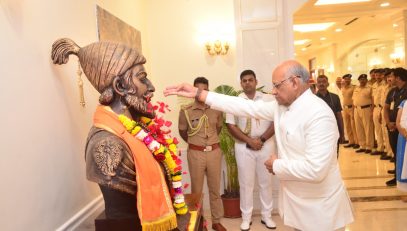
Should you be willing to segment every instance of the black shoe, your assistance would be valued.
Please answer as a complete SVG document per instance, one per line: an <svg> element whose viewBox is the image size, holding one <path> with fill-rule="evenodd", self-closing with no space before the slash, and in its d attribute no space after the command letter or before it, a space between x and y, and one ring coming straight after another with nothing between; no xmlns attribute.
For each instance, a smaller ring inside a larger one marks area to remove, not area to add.
<svg viewBox="0 0 407 231"><path fill-rule="evenodd" d="M354 152L358 153L361 153L367 151L364 149L359 149Z"/></svg>
<svg viewBox="0 0 407 231"><path fill-rule="evenodd" d="M352 148L357 149L361 147L357 144L356 144L352 146L354 147Z"/></svg>
<svg viewBox="0 0 407 231"><path fill-rule="evenodd" d="M395 158L393 156L390 160L390 162L394 163L395 162Z"/></svg>
<svg viewBox="0 0 407 231"><path fill-rule="evenodd" d="M388 170L387 173L390 174L395 174L395 170Z"/></svg>
<svg viewBox="0 0 407 231"><path fill-rule="evenodd" d="M379 158L382 160L390 160L391 158L392 157L387 155L383 155Z"/></svg>
<svg viewBox="0 0 407 231"><path fill-rule="evenodd" d="M383 152L379 151L374 151L370 154L373 155L382 155Z"/></svg>
<svg viewBox="0 0 407 231"><path fill-rule="evenodd" d="M396 186L397 184L397 182L395 178L392 179L386 182L386 185L389 186Z"/></svg>
<svg viewBox="0 0 407 231"><path fill-rule="evenodd" d="M368 149L367 150L366 148L365 153L371 153L372 151Z"/></svg>
<svg viewBox="0 0 407 231"><path fill-rule="evenodd" d="M347 144L349 145L345 145L344 148L349 148L354 147L355 144Z"/></svg>

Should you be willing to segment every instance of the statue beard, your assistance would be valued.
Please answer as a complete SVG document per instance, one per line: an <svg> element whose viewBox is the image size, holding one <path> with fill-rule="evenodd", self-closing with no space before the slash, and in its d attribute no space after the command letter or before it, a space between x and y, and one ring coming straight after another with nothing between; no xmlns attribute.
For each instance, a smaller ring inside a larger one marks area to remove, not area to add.
<svg viewBox="0 0 407 231"><path fill-rule="evenodd" d="M146 101L143 97L139 97L134 95L128 94L126 94L124 98L124 102L128 107L129 111L133 118L138 118L136 117L144 116L152 119L153 118L155 117L155 113L151 104L147 102Z"/></svg>

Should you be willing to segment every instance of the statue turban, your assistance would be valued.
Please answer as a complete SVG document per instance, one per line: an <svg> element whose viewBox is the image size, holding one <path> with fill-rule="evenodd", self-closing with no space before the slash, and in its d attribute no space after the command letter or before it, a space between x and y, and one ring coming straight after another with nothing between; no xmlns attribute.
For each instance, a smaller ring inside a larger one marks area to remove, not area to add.
<svg viewBox="0 0 407 231"><path fill-rule="evenodd" d="M51 57L54 64L63 64L67 63L71 54L78 56L80 64L84 72L88 79L98 92L101 93L112 84L114 77L122 75L130 68L136 65L144 64L146 61L144 57L135 49L119 43L104 41L96 42L82 48L80 48L73 40L66 38L58 39L52 46L52 52Z"/></svg>

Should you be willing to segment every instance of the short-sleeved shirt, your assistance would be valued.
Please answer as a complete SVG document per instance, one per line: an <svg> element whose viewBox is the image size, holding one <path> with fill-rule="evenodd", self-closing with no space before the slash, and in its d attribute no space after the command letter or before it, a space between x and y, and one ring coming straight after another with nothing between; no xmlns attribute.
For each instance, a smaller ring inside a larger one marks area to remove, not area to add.
<svg viewBox="0 0 407 231"><path fill-rule="evenodd" d="M332 110L335 113L340 112L342 111L342 107L340 101L339 96L333 93L328 92L328 94L324 95L319 92L318 91L316 95L325 101Z"/></svg>
<svg viewBox="0 0 407 231"><path fill-rule="evenodd" d="M342 105L346 106L350 106L353 105L353 102L352 98L355 87L354 85L350 85L346 87L342 87L341 92L342 90L343 100Z"/></svg>
<svg viewBox="0 0 407 231"><path fill-rule="evenodd" d="M381 83L375 82L372 86L372 94L373 102L375 106L384 106L380 103L381 101L381 93L383 90L384 84L383 86L383 81L379 82Z"/></svg>
<svg viewBox="0 0 407 231"><path fill-rule="evenodd" d="M212 145L219 142L218 130L223 124L223 113L219 111L211 109L208 105L201 105L195 102L180 110L179 117L179 122L178 126L179 130L187 130L189 134L192 130L189 124L194 128L198 126L201 117L205 115L208 117L208 126L205 130L205 123L203 123L200 130L196 134L192 136L188 136L187 142L191 144L202 146ZM188 124L187 117L189 121Z"/></svg>
<svg viewBox="0 0 407 231"><path fill-rule="evenodd" d="M404 85L404 87L400 88L396 87L390 90L388 94L387 93L386 101L385 103L390 107L389 112L389 118L390 122L396 122L398 107L403 100L407 98L406 97L407 90Z"/></svg>
<svg viewBox="0 0 407 231"><path fill-rule="evenodd" d="M353 93L353 97L352 97L354 105L357 106L364 106L372 104L372 88L369 86L362 87L358 86L357 86L354 91Z"/></svg>

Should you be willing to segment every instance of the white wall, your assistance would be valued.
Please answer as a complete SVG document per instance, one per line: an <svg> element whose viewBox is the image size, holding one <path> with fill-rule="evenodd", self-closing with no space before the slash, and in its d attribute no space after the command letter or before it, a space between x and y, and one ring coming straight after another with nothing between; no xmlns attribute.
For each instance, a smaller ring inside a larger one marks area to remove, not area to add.
<svg viewBox="0 0 407 231"><path fill-rule="evenodd" d="M151 45L150 48L151 53L147 61L152 67L148 77L152 80L156 88L155 100L164 100L162 94L163 90L166 86L187 82L192 84L194 79L199 76L205 76L209 81L209 88L212 89L221 84L227 84L241 87L236 80L236 63L234 42L234 27L233 0L225 0L221 1L213 0L175 0L169 1L153 0L149 0L147 4L147 12L146 19L148 23L148 30L147 39ZM205 33L212 33L212 28L214 32L221 23L225 30L232 30L231 42L231 47L228 54L224 56L209 56L206 51L203 39L206 35ZM174 121L173 128L174 134L178 134L178 117L179 107L176 97L167 97L164 101L171 106L172 112L167 114L167 118ZM186 147L182 143L180 147Z"/></svg>
<svg viewBox="0 0 407 231"><path fill-rule="evenodd" d="M21 0L0 0L0 28L1 33L0 54L1 65L0 72L0 103L1 107L0 172L2 180L0 203L0 223L3 230L54 230L100 194L96 184L86 181L84 155L84 147L88 131L91 125L93 111L97 103L98 94L86 80L85 82L86 109L79 106L78 92L76 81L77 60L73 56L69 63L63 66L54 66L50 59L51 44L58 38L65 37L73 38L79 45L86 45L97 40L95 13L95 1L72 0L68 1L60 0L25 1ZM101 6L114 13L145 33L142 17L135 14L140 12L141 1L100 1Z"/></svg>
<svg viewBox="0 0 407 231"><path fill-rule="evenodd" d="M147 69L156 89L155 100L163 101L162 90L169 85L184 82L191 83L196 76L205 76L210 80L210 90L221 84L227 84L240 88L236 77L241 70L237 70L235 41L233 0L218 1L214 0L174 0L170 1L148 0L96 0L92 1L74 0L67 1L59 0L26 1L22 0L0 0L1 62L0 75L0 101L2 115L0 125L2 129L0 145L0 173L3 177L0 201L0 222L3 230L53 230L65 222L86 205L100 194L98 187L93 183L87 181L85 175L84 146L94 110L97 104L99 95L84 77L86 108L80 108L76 78L77 59L73 56L68 64L61 66L54 66L50 59L51 44L58 38L65 37L74 39L81 47L97 40L95 5L99 5L141 31L143 52L147 59ZM201 38L214 31L226 32L226 37L230 39L231 48L227 56L208 56ZM291 0L289 4L284 1L283 8L283 25L291 28L291 15L295 8L306 0ZM176 135L179 106L176 97L164 98L173 110L166 117L174 122L172 129ZM284 37L288 39L284 44L282 58L292 57L292 29L283 29Z"/></svg>

